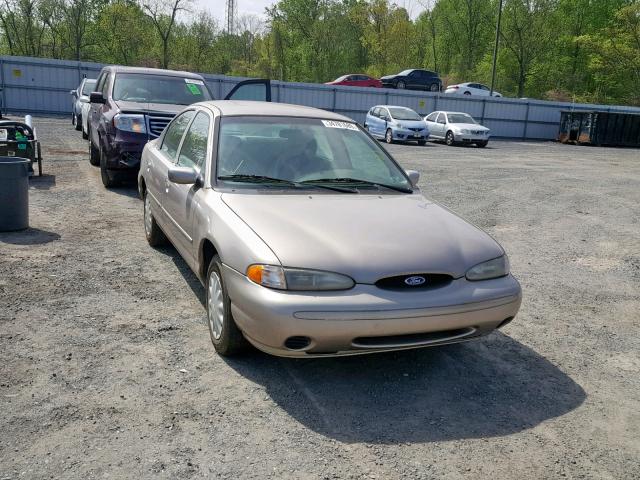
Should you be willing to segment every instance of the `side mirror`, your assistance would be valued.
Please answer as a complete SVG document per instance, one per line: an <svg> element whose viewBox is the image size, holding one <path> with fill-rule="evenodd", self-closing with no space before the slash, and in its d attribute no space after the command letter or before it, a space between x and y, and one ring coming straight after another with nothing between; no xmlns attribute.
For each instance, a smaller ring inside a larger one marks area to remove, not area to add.
<svg viewBox="0 0 640 480"><path fill-rule="evenodd" d="M186 167L181 167L171 166L168 171L168 178L172 183L181 184L191 185L192 184L201 185L202 181L199 173L194 168Z"/></svg>
<svg viewBox="0 0 640 480"><path fill-rule="evenodd" d="M415 187L417 186L420 176L420 172L413 170L406 170L406 173L409 178L410 181L412 186Z"/></svg>
<svg viewBox="0 0 640 480"><path fill-rule="evenodd" d="M70 95L71 95L75 97L76 95L76 90L71 90L69 91Z"/></svg>
<svg viewBox="0 0 640 480"><path fill-rule="evenodd" d="M107 103L106 102L106 101L102 93L103 92L91 92L90 97L89 99L90 103L103 104Z"/></svg>
<svg viewBox="0 0 640 480"><path fill-rule="evenodd" d="M82 96L81 96L79 100L80 100L81 103L89 103L89 97L88 97L84 95Z"/></svg>

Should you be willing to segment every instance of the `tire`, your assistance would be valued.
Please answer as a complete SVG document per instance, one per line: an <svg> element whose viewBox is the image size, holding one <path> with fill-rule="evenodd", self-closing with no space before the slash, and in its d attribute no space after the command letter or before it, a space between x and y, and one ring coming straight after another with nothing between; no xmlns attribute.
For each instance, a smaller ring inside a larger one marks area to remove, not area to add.
<svg viewBox="0 0 640 480"><path fill-rule="evenodd" d="M88 135L89 141L89 161L91 165L95 166L99 166L100 164L100 154L99 149L98 149L94 146L89 131Z"/></svg>
<svg viewBox="0 0 640 480"><path fill-rule="evenodd" d="M76 126L77 118L75 112L72 112L72 117L71 122L73 124L71 125L75 127Z"/></svg>
<svg viewBox="0 0 640 480"><path fill-rule="evenodd" d="M74 117L75 123L73 124L75 128L76 131L81 131L82 129L82 120L81 115L74 115Z"/></svg>
<svg viewBox="0 0 640 480"><path fill-rule="evenodd" d="M109 172L106 165L106 156L102 147L100 144L99 152L99 156L100 160L99 162L102 182L105 188L110 188L116 186L118 183L113 178Z"/></svg>
<svg viewBox="0 0 640 480"><path fill-rule="evenodd" d="M424 140L418 140L417 143L419 146L424 146L426 145L426 141Z"/></svg>
<svg viewBox="0 0 640 480"><path fill-rule="evenodd" d="M485 148L487 146L488 142L489 141L484 141L476 143L477 147L481 148Z"/></svg>
<svg viewBox="0 0 640 480"><path fill-rule="evenodd" d="M82 133L82 137L85 141L86 140L88 139L88 133L85 132L83 128Z"/></svg>
<svg viewBox="0 0 640 480"><path fill-rule="evenodd" d="M446 133L445 142L448 146L453 146L455 142L455 138L454 135L452 131L449 131Z"/></svg>
<svg viewBox="0 0 640 480"><path fill-rule="evenodd" d="M385 133L385 142L388 144L392 144L393 142L393 134L391 129L387 129Z"/></svg>
<svg viewBox="0 0 640 480"><path fill-rule="evenodd" d="M432 84L431 84L429 89L430 89L431 92L439 92L440 90L440 86L436 83Z"/></svg>
<svg viewBox="0 0 640 480"><path fill-rule="evenodd" d="M396 87L398 89L405 89L406 87L406 83L403 81L401 80L397 82Z"/></svg>
<svg viewBox="0 0 640 480"><path fill-rule="evenodd" d="M464 94L465 95L469 96L472 95L471 92L467 91L465 91Z"/></svg>
<svg viewBox="0 0 640 480"><path fill-rule="evenodd" d="M221 262L219 256L215 255L212 259L209 265L205 284L207 319L207 323L212 343L217 353L223 356L231 356L239 353L246 348L247 342L234 320L231 311L231 303L225 287L221 271Z"/></svg>
<svg viewBox="0 0 640 480"><path fill-rule="evenodd" d="M149 245L154 248L166 244L167 239L155 220L151 211L151 196L145 192L143 203L143 220L145 236Z"/></svg>

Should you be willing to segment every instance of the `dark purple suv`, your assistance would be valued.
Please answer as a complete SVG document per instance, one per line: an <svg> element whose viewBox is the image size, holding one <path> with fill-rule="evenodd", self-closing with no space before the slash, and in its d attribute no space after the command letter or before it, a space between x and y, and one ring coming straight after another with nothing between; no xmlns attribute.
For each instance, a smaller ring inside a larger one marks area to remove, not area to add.
<svg viewBox="0 0 640 480"><path fill-rule="evenodd" d="M202 101L214 99L202 76L193 73L147 68L108 66L103 68L97 80L96 89L90 96L91 107L88 120L90 161L92 165L100 166L103 184L107 187L115 186L123 180L135 178L139 169L141 154L147 141L157 138L174 116L188 105ZM271 96L269 80L248 80L237 84L224 99L235 99L270 101Z"/></svg>

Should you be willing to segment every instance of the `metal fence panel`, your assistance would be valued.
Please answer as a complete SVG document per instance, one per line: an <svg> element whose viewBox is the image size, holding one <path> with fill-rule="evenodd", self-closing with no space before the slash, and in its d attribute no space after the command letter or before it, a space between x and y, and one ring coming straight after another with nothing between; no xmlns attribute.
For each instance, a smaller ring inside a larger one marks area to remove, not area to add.
<svg viewBox="0 0 640 480"><path fill-rule="evenodd" d="M360 123L364 122L367 112L372 106L382 104L407 106L424 115L436 110L458 111L468 113L492 130L492 136L497 137L528 139L555 139L558 132L561 110L598 110L635 113L640 113L640 108L621 106L610 106L521 99L478 97L414 91L364 88L272 81L272 101L310 106L340 113ZM25 57L0 56L0 82L3 108L9 112L66 115L71 111L70 90L76 88L83 77L96 78L103 65L96 63L68 61ZM215 98L224 98L238 81L245 78L208 74L202 74Z"/></svg>

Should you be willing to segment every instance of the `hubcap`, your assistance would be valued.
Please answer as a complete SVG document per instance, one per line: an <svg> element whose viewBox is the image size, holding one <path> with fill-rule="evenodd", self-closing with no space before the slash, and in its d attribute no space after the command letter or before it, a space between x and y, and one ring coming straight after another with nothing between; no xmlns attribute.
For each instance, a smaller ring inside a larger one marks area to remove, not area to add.
<svg viewBox="0 0 640 480"><path fill-rule="evenodd" d="M207 311L209 324L212 334L216 340L221 337L224 320L224 310L222 286L218 274L214 271L212 271L209 277L208 288L208 300Z"/></svg>
<svg viewBox="0 0 640 480"><path fill-rule="evenodd" d="M150 203L150 196L147 194L144 201L144 222L145 232L148 237L151 235L152 225L152 221L153 221L151 212Z"/></svg>
<svg viewBox="0 0 640 480"><path fill-rule="evenodd" d="M390 131L388 131L386 135L386 139L388 143L391 143L392 137L392 135Z"/></svg>

